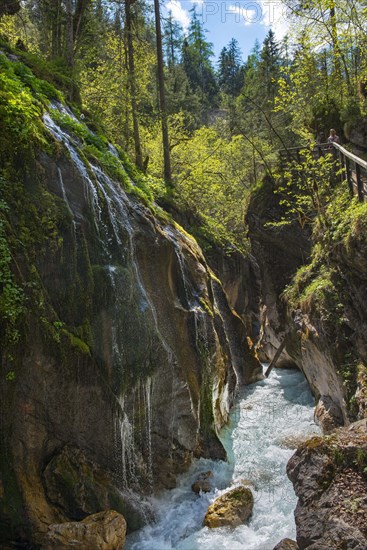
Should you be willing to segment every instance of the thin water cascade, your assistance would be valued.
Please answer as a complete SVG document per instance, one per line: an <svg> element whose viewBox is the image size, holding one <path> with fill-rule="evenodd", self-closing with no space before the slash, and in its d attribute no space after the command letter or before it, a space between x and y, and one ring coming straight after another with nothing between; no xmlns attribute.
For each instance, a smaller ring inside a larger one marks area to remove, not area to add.
<svg viewBox="0 0 367 550"><path fill-rule="evenodd" d="M120 399L120 403L123 417L116 415L116 435L117 433L116 443L120 446L119 455L121 462L121 469L120 471L122 488L127 489L129 485L135 478L134 461L135 457L134 442L133 427L124 411L124 406L123 399Z"/></svg>
<svg viewBox="0 0 367 550"><path fill-rule="evenodd" d="M115 319L111 327L111 340L110 361L112 370L121 373L126 363L126 334L128 329L121 313L130 303L135 303L141 314L154 325L157 334L173 368L174 364L173 353L159 330L156 310L145 288L136 257L135 244L135 230L131 221L131 210L135 207L119 184L110 179L97 165L89 164L89 171L80 156L74 139L67 131L63 131L47 112L43 118L46 126L56 139L64 144L70 154L71 159L83 182L85 196L92 212L96 232L103 246L104 256L104 271L109 280L113 298L111 302L111 318ZM123 397L117 396L121 411L116 415L115 436L116 457L120 464L121 487L125 489L137 483L137 463L142 464L142 449L145 448L146 474L148 483L151 487L153 482L152 445L152 378L138 380L131 392L130 411ZM61 171L58 166L58 177L61 194L73 219L75 229L75 221L72 206L68 198ZM64 114L69 114L61 104L56 102L51 106ZM118 151L110 144L109 151L118 158ZM143 407L137 416L134 410L138 407ZM136 447L140 433L140 448Z"/></svg>
<svg viewBox="0 0 367 550"><path fill-rule="evenodd" d="M63 143L69 152L72 160L82 178L84 185L84 190L85 196L92 211L96 232L99 235L101 225L106 232L106 230L102 218L102 211L96 188L88 173L86 168L75 147L74 148L73 140L68 133L64 132L53 120L49 114L45 113L43 117L44 124L57 140Z"/></svg>
<svg viewBox="0 0 367 550"><path fill-rule="evenodd" d="M201 459L194 462L189 472L181 477L176 489L166 492L152 501L156 514L156 522L127 537L126 550L271 550L283 537L295 538L294 510L296 505L296 497L291 483L286 476L286 465L297 443L320 431L313 421L313 399L306 380L301 372L288 370L277 370L272 372L269 378L246 387L241 393L231 413L228 425L221 431L220 436L228 454L228 462ZM244 481L250 482L255 501L252 517L248 523L236 528L226 528L210 529L202 525L208 507L218 496ZM190 487L199 474L209 470L213 472L213 490L209 493L194 494Z"/></svg>

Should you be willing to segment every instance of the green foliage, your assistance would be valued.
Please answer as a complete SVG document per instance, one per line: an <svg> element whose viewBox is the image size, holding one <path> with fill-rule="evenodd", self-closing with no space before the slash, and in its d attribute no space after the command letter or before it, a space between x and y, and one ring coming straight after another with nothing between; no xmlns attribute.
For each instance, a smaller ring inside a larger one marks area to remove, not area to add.
<svg viewBox="0 0 367 550"><path fill-rule="evenodd" d="M72 118L68 115L60 112L56 110L52 110L52 117L59 126L76 137L82 139L86 144L94 147L101 151L106 151L108 142L104 136L100 136L95 134L90 131L88 127L84 123L78 122Z"/></svg>
<svg viewBox="0 0 367 550"><path fill-rule="evenodd" d="M203 127L195 132L190 139L180 141L172 152L172 163L175 167L177 175L175 183L177 191L176 200L184 209L194 213L202 222L201 233L207 238L214 241L223 246L236 246L242 250L246 250L245 221L246 198L249 188L248 180L251 169L250 162L246 162L247 152L246 144L240 135L228 140L223 138L213 129Z"/></svg>
<svg viewBox="0 0 367 550"><path fill-rule="evenodd" d="M14 263L7 236L6 229L7 220L6 215L8 208L7 204L2 200L0 200L0 312L1 328L0 332L4 345L5 349L10 348L18 342L20 334L18 327L19 320L24 312L25 305L25 297L23 288L17 283L12 271ZM0 191L2 188L2 181L0 178Z"/></svg>
<svg viewBox="0 0 367 550"><path fill-rule="evenodd" d="M324 321L328 321L330 318L334 321L341 316L343 312L343 308L342 304L338 304L338 293L334 283L335 273L332 269L323 264L315 254L311 264L301 267L297 272L292 282L283 293L288 302L294 309L301 308L303 311L317 313Z"/></svg>
<svg viewBox="0 0 367 550"><path fill-rule="evenodd" d="M312 223L316 218L318 223L325 227L330 224L327 208L336 189L337 179L340 172L340 166L331 152L319 157L313 143L310 146L300 151L295 159L291 157L276 176L278 183L276 193L280 194L280 204L285 208L285 213L280 223L290 223L297 220L303 226L307 223Z"/></svg>
<svg viewBox="0 0 367 550"><path fill-rule="evenodd" d="M2 68L0 75L0 116L2 123L2 128L0 140L0 151L4 156L8 148L12 148L10 154L13 154L22 148L26 147L29 140L34 140L40 136L40 131L39 118L41 111L40 105L34 98L30 89L23 84L16 74L14 68L10 62L6 59L5 55L0 53L0 65Z"/></svg>

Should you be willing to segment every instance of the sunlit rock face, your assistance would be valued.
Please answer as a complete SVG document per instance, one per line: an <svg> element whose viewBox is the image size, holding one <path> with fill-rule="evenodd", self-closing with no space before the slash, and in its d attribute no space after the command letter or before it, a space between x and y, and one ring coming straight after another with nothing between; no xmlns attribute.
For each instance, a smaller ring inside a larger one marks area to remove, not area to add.
<svg viewBox="0 0 367 550"><path fill-rule="evenodd" d="M195 240L161 217L154 215L95 165L81 158L75 140L57 126L48 115L44 116L51 140L60 144L58 157L41 152L23 179L31 210L40 193L47 195L58 235L57 244L39 247L38 255L31 261L39 286L38 311L30 310L15 359L17 363L16 380L1 379L1 412L4 427L3 447L6 464L1 465L1 524L5 525L4 534L40 543L49 525L112 508L124 513L127 510L128 531L145 520L137 517L136 497L164 487L173 487L176 475L187 468L193 456L226 458L216 431L226 422L237 386L258 378L261 366L249 352L244 322L232 312L220 282L211 273ZM25 278L31 270L28 256L20 254L16 261ZM142 504L139 516L150 516Z"/></svg>
<svg viewBox="0 0 367 550"><path fill-rule="evenodd" d="M298 501L295 515L298 549L335 548L367 548L366 510L364 505L367 495L367 487L364 461L366 456L367 442L366 419L352 424L347 428L338 429L331 438L315 437L303 443L290 460L287 467L287 473L294 486Z"/></svg>

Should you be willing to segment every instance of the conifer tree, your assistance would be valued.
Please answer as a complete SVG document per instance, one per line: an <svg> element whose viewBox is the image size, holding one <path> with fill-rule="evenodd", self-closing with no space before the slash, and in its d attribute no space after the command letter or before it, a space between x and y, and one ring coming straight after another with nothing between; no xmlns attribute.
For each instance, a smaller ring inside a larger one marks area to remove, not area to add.
<svg viewBox="0 0 367 550"><path fill-rule="evenodd" d="M260 55L260 61L259 66L260 74L265 90L266 99L273 105L277 89L277 83L280 73L280 67L281 63L279 43L276 40L274 32L270 28L264 40Z"/></svg>
<svg viewBox="0 0 367 550"><path fill-rule="evenodd" d="M213 45L205 39L205 30L202 22L197 15L195 5L191 12L191 20L187 37L184 39L182 49L182 63L193 92L199 95L200 102L202 107L202 117L205 121L205 111L210 107L216 106L218 90L214 69L211 60L213 56Z"/></svg>
<svg viewBox="0 0 367 550"><path fill-rule="evenodd" d="M170 11L164 25L164 35L163 40L164 42L166 59L168 68L174 67L179 63L180 59L180 52L182 47L183 33L182 27L175 21L172 16L172 12Z"/></svg>
<svg viewBox="0 0 367 550"><path fill-rule="evenodd" d="M241 53L237 39L232 38L228 45L229 46L223 48L219 55L218 68L218 83L221 91L235 98L240 92L243 85L243 81L244 73L241 61Z"/></svg>

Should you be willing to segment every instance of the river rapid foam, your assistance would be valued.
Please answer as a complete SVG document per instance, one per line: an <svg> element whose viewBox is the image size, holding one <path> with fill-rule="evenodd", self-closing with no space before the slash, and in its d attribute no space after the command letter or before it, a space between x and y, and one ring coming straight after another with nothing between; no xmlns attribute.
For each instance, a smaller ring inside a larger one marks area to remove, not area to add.
<svg viewBox="0 0 367 550"><path fill-rule="evenodd" d="M230 422L219 434L228 456L228 462L201 459L195 461L189 471L180 478L176 489L166 492L151 500L156 514L156 522L127 537L125 550L271 550L283 537L295 538L294 510L297 500L291 483L286 476L286 465L298 444L309 436L320 432L313 420L314 400L302 372L281 369L272 371L269 378L246 387L241 393L230 415ZM245 480L251 483L255 501L252 517L247 524L234 528L225 527L214 529L203 527L203 520L208 507L217 497ZM212 471L213 490L209 493L194 494L190 487L201 472Z"/></svg>

